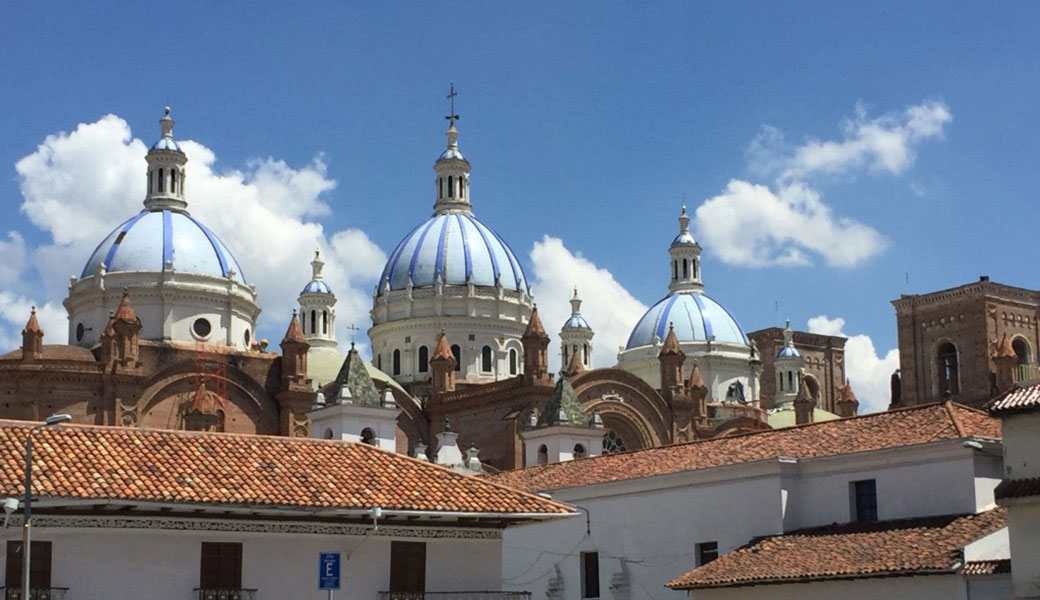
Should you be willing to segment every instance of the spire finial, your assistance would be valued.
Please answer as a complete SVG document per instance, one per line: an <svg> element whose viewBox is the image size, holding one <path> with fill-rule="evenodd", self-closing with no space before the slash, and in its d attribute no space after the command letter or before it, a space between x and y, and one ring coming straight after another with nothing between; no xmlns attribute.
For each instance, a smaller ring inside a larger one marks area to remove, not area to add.
<svg viewBox="0 0 1040 600"><path fill-rule="evenodd" d="M678 219L680 226L680 233L687 233L689 230L689 225L690 219L687 213L687 209L684 203L681 208L681 213Z"/></svg>
<svg viewBox="0 0 1040 600"><path fill-rule="evenodd" d="M174 121L171 116L171 110L169 106L164 106L164 116L160 121L162 138L172 139L173 135L173 131Z"/></svg>
<svg viewBox="0 0 1040 600"><path fill-rule="evenodd" d="M315 248L314 258L311 262L312 268L312 280L322 280L322 269L325 264L321 257L320 249Z"/></svg>
<svg viewBox="0 0 1040 600"><path fill-rule="evenodd" d="M359 332L359 329L356 325L352 323L351 325L347 327L348 331L352 332L351 333L351 340L352 348L355 342L355 335L358 330Z"/></svg>
<svg viewBox="0 0 1040 600"><path fill-rule="evenodd" d="M454 106L454 102L457 92L455 91L453 81L450 85L450 92L447 96L450 102L450 113L445 118L450 122L450 127L454 127L454 122L460 118L455 112Z"/></svg>

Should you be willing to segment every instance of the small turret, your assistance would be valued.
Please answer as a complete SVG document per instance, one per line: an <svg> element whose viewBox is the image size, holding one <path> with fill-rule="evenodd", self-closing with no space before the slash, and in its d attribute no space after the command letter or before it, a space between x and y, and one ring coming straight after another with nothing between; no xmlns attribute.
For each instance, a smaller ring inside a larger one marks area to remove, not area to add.
<svg viewBox="0 0 1040 600"><path fill-rule="evenodd" d="M804 374L799 374L799 380L798 393L793 403L795 410L795 421L797 425L812 423L814 419L815 400L811 395L807 386L804 381Z"/></svg>
<svg viewBox="0 0 1040 600"><path fill-rule="evenodd" d="M146 157L148 165L147 178L147 193L144 203L148 211L166 210L184 210L187 206L184 193L185 185L185 168L187 157L173 137L173 122L168 105L160 122L161 128L161 138L150 149Z"/></svg>
<svg viewBox="0 0 1040 600"><path fill-rule="evenodd" d="M681 349L673 325L669 323L669 329L658 355L660 365L661 383L661 391L666 401L671 402L673 396L681 396L684 392L684 386L682 370L685 359L685 355Z"/></svg>
<svg viewBox="0 0 1040 600"><path fill-rule="evenodd" d="M283 389L293 389L300 388L309 390L309 381L307 377L307 353L309 346L296 311L294 310L285 335L280 344L282 351L282 373Z"/></svg>
<svg viewBox="0 0 1040 600"><path fill-rule="evenodd" d="M794 402L801 388L801 379L800 374L804 364L804 360L794 345L793 338L793 331L788 320L783 331L784 342L773 362L776 380L776 387L773 399L773 407L786 403Z"/></svg>
<svg viewBox="0 0 1040 600"><path fill-rule="evenodd" d="M36 309L33 305L28 322L22 332L22 359L25 361L42 360L42 342L44 333L38 322L36 314Z"/></svg>
<svg viewBox="0 0 1040 600"><path fill-rule="evenodd" d="M320 249L315 249L314 258L311 262L312 270L312 279L302 290L298 298L302 326L307 340L312 348L336 348L335 321L336 316L335 307L337 300L331 288L324 279L322 270L325 263L322 259Z"/></svg>
<svg viewBox="0 0 1040 600"><path fill-rule="evenodd" d="M700 268L700 258L701 248L689 230L690 219L686 211L687 206L683 205L678 219L680 228L678 235L674 238L669 248L671 279L669 286L669 291L703 290Z"/></svg>
<svg viewBox="0 0 1040 600"><path fill-rule="evenodd" d="M430 360L431 374L431 392L434 398L441 394L455 390L455 371L456 361L445 332L442 330L439 335L433 355Z"/></svg>
<svg viewBox="0 0 1040 600"><path fill-rule="evenodd" d="M434 207L434 215L457 212L464 213L472 213L469 195L469 185L470 163L464 158L459 149L458 142L459 133L455 126L455 122L460 118L454 111L454 99L457 95L452 84L449 96L451 103L451 112L446 118L449 122L449 127L446 132L447 146L445 150L436 161L434 167L436 174L435 184L436 188L436 199Z"/></svg>
<svg viewBox="0 0 1040 600"><path fill-rule="evenodd" d="M524 369L523 376L525 383L550 383L551 379L548 369L547 349L549 342L549 337L545 331L538 313L537 306L535 306L525 331L521 338L524 350Z"/></svg>
<svg viewBox="0 0 1040 600"><path fill-rule="evenodd" d="M846 382L839 392L839 400L837 403L837 412L840 417L846 418L855 416L858 410L859 403L850 382L847 379Z"/></svg>
<svg viewBox="0 0 1040 600"><path fill-rule="evenodd" d="M561 367L569 372L573 363L573 356L578 354L583 370L593 369L592 358L592 339L595 335L588 321L582 316L580 308L582 301L578 294L577 288L575 288L570 302L571 306L571 315L562 327L560 333Z"/></svg>

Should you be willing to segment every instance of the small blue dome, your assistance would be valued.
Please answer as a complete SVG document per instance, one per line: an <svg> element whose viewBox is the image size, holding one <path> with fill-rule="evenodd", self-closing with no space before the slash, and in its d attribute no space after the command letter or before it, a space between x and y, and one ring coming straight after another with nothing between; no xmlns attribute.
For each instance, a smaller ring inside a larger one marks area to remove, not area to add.
<svg viewBox="0 0 1040 600"><path fill-rule="evenodd" d="M472 215L464 213L449 213L435 215L414 229L400 242L391 254L378 283L377 292L381 293L387 284L391 290L406 289L410 276L413 287L434 286L438 273L445 285L465 285L470 278L474 285L493 287L499 279L504 288L527 292L528 284L520 263L512 251L498 235Z"/></svg>
<svg viewBox="0 0 1040 600"><path fill-rule="evenodd" d="M139 213L116 228L98 245L83 270L81 277L96 275L99 265L103 262L108 273L119 271L164 271L168 262L175 271L227 278L233 269L239 281L244 283L245 279L241 268L230 252L212 232L196 219L185 212L169 210L145 211Z"/></svg>
<svg viewBox="0 0 1040 600"><path fill-rule="evenodd" d="M177 142L171 138L165 137L161 138L151 146L150 150L168 150L172 151L183 152Z"/></svg>
<svg viewBox="0 0 1040 600"><path fill-rule="evenodd" d="M591 327L584 317L580 315L573 315L564 323L563 329L591 329Z"/></svg>
<svg viewBox="0 0 1040 600"><path fill-rule="evenodd" d="M305 286L301 292L301 294L312 293L322 293L332 295L334 295L329 285L324 280L312 280Z"/></svg>
<svg viewBox="0 0 1040 600"><path fill-rule="evenodd" d="M716 342L739 344L747 344L747 338L736 321L725 308L707 296L696 292L676 292L665 297L648 310L633 329L625 348L630 349L653 344L655 337L663 342L667 334L669 323L674 324L675 334L680 342L703 341L714 335Z"/></svg>
<svg viewBox="0 0 1040 600"><path fill-rule="evenodd" d="M796 358L800 357L800 354L796 348L793 347L783 346L777 355L777 358L783 358L787 357Z"/></svg>
<svg viewBox="0 0 1040 600"><path fill-rule="evenodd" d="M697 243L692 235L689 231L681 231L673 240L671 244L672 246L681 245L696 245Z"/></svg>

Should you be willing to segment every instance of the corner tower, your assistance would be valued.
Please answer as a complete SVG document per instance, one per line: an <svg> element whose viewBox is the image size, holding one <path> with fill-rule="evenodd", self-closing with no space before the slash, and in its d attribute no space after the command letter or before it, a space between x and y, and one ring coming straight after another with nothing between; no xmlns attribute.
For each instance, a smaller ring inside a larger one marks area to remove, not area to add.
<svg viewBox="0 0 1040 600"><path fill-rule="evenodd" d="M593 350L592 343L594 332L588 322L581 314L580 308L582 301L578 295L578 291L575 287L571 301L571 315L560 330L561 360L561 369L569 370L573 361L578 360L585 371L593 368L592 354Z"/></svg>

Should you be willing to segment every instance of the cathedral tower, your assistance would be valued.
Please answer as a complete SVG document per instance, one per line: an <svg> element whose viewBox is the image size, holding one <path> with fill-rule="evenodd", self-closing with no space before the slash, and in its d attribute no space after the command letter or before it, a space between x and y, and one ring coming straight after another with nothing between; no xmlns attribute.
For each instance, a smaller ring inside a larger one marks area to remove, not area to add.
<svg viewBox="0 0 1040 600"><path fill-rule="evenodd" d="M581 314L580 308L582 301L579 297L577 288L575 288L570 302L571 306L571 315L560 330L561 360L561 369L569 370L574 356L577 355L583 369L588 370L593 368L592 355L593 350L592 341L594 333L588 322Z"/></svg>

